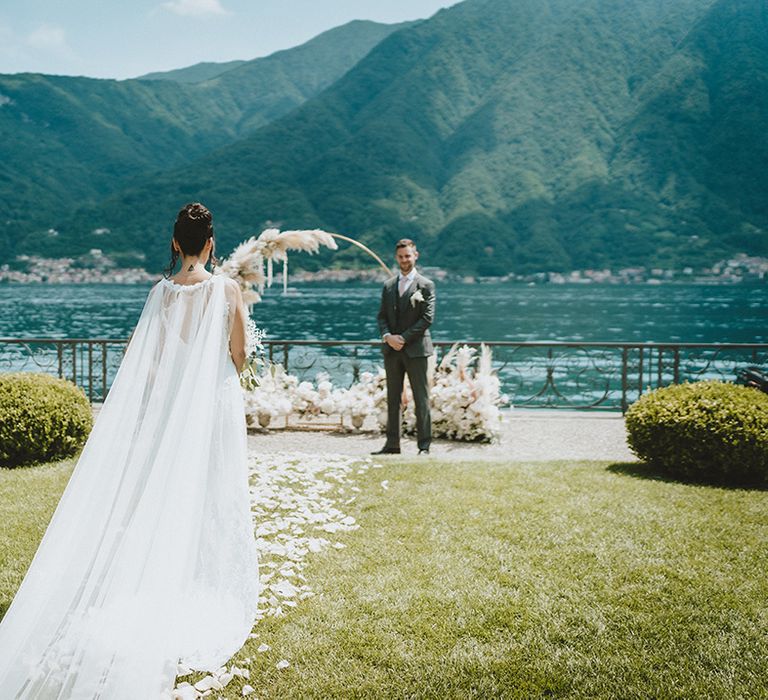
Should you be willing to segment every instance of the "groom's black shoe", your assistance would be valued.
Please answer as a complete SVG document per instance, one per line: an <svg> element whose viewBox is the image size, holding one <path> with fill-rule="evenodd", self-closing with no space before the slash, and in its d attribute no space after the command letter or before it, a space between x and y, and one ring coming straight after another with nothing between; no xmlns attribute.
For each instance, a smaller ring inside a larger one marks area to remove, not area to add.
<svg viewBox="0 0 768 700"><path fill-rule="evenodd" d="M430 452L429 448L420 448L418 452L419 456L420 455L424 454L429 456Z"/></svg>
<svg viewBox="0 0 768 700"><path fill-rule="evenodd" d="M401 454L401 450L398 446L398 448L388 447L386 446L381 449L370 454L374 455L397 454Z"/></svg>

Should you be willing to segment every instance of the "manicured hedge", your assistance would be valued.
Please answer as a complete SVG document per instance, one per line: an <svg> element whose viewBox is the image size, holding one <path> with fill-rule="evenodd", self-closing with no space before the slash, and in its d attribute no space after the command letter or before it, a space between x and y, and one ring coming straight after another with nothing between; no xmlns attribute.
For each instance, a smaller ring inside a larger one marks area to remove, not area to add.
<svg viewBox="0 0 768 700"><path fill-rule="evenodd" d="M768 395L755 389L717 381L705 381L660 388L644 395L627 411L626 420L629 446L638 457L673 476L725 484L763 485L768 483Z"/></svg>
<svg viewBox="0 0 768 700"><path fill-rule="evenodd" d="M0 374L0 467L11 467L55 460L71 456L81 448L90 432L93 422L91 406L83 391L72 383L46 374L26 373Z"/></svg>

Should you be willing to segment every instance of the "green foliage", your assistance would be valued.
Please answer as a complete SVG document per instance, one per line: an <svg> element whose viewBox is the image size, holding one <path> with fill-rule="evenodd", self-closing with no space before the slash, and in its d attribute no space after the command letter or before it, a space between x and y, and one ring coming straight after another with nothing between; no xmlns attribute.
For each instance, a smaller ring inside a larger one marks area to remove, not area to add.
<svg viewBox="0 0 768 700"><path fill-rule="evenodd" d="M64 458L74 454L81 448L90 432L93 421L91 407L83 391L70 382L46 374L24 373L0 374L0 467L12 467Z"/></svg>
<svg viewBox="0 0 768 700"><path fill-rule="evenodd" d="M339 78L384 37L402 26L360 21L335 28L298 47L237 65L216 75L216 67L183 69L176 80L108 80L32 74L0 75L0 201L4 202L0 225L0 253L5 260L20 252L63 256L97 247L108 253L124 249L119 239L145 211L125 208L123 200L108 204L100 214L80 220L70 233L49 234L48 229L60 229L81 208L92 206L138 177L184 165L289 112ZM167 222L184 202L175 197L162 217L136 224L145 239L131 249L141 251L148 235L167 238ZM93 229L110 227L116 235L93 236ZM207 73L212 77L200 83L192 80ZM187 190L183 198L197 198L195 192Z"/></svg>
<svg viewBox="0 0 768 700"><path fill-rule="evenodd" d="M143 232L178 195L179 184L214 207L228 246L270 221L301 227L318 226L352 235L384 250L402 234L418 238L426 262L483 275L624 265L701 266L736 251L759 253L768 247L768 210L753 193L768 185L761 155L768 147L768 104L760 98L743 110L743 95L768 77L768 62L754 16L757 0L740 0L734 5L687 0L671 3L642 0L627 11L626 3L566 0L555 3L469 0L387 37L339 81L299 109L194 165L140 182L130 195L140 206ZM85 211L64 232L71 242L88 223L124 209L125 198ZM703 105L691 85L705 72L721 87L707 94L707 113L699 120L691 115ZM456 249L480 236L482 249L469 256L456 255ZM726 144L738 144L739 168L728 160ZM127 239L135 235L119 220L110 225ZM741 165L749 186L739 187ZM163 262L150 254L148 264ZM241 74L241 67L221 77Z"/></svg>
<svg viewBox="0 0 768 700"><path fill-rule="evenodd" d="M444 228L440 233L432 247L433 252L429 258L431 263L449 268L457 266L457 262L462 262L462 269L468 274L477 274L483 276L498 276L506 273L505 261L515 256L515 242L514 232L509 230L498 220L481 213L474 213L456 219Z"/></svg>
<svg viewBox="0 0 768 700"><path fill-rule="evenodd" d="M181 85L167 81L124 81L109 88L125 91L123 121L89 101L86 120L78 121L68 99L84 92L59 83L55 94L44 88L28 114L45 114L47 139L18 119L9 142L18 145L8 168L0 167L0 192L13 192L7 222L37 223L41 229L18 246L62 254L99 247L107 251L145 250L147 267L156 269L165 264L169 218L184 199L201 199L215 211L221 253L270 222L286 227L319 227L351 235L381 251L406 234L419 240L424 262L483 275L595 267L702 267L733 253L767 254L768 248L768 169L768 92L768 53L761 0L639 0L630 4L616 0L465 0L425 21L395 31L350 25L344 37L329 33L302 47L232 68L205 82ZM482 250L471 256L455 255L456 248L480 235ZM10 223L0 223L0 243L15 240ZM10 104L0 107L0 137L4 116L21 111ZM88 231L107 226L113 235L96 240ZM113 140L106 139L105 128L120 123ZM86 87L98 94L104 81L90 81ZM2 79L0 93L17 99ZM77 160L66 149L78 139ZM50 225L60 230L58 238L44 233ZM93 141L105 137L102 151Z"/></svg>
<svg viewBox="0 0 768 700"><path fill-rule="evenodd" d="M646 394L630 407L626 419L629 447L643 460L674 476L730 484L768 484L768 395L754 389L716 381L707 381L661 388Z"/></svg>

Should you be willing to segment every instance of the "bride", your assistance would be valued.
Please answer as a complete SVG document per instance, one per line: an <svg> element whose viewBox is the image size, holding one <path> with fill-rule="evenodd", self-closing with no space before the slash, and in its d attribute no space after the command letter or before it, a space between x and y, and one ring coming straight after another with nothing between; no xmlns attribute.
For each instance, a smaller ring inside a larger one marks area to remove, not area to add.
<svg viewBox="0 0 768 700"><path fill-rule="evenodd" d="M173 230L170 276L180 255L183 268L173 277L164 277L151 289L112 386L28 572L0 626L0 699L150 699L170 696L179 662L199 671L215 671L244 643L253 625L259 592L258 560L250 514L246 453L246 426L238 373L245 361L245 309L238 284L224 275L213 275L204 268L210 256L213 268L214 241L211 214L202 204L189 204L180 211Z"/></svg>

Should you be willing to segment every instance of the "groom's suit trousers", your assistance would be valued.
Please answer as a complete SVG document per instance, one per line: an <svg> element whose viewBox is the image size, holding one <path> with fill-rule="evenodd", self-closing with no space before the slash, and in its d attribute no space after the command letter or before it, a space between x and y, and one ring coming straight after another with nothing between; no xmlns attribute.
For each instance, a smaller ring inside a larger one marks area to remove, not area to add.
<svg viewBox="0 0 768 700"><path fill-rule="evenodd" d="M403 351L390 351L383 356L386 374L388 416L386 446L390 448L400 447L400 439L402 419L401 399L405 375L408 376L414 398L418 449L429 449L431 441L431 420L429 402L428 374L427 369L428 357L410 357Z"/></svg>

